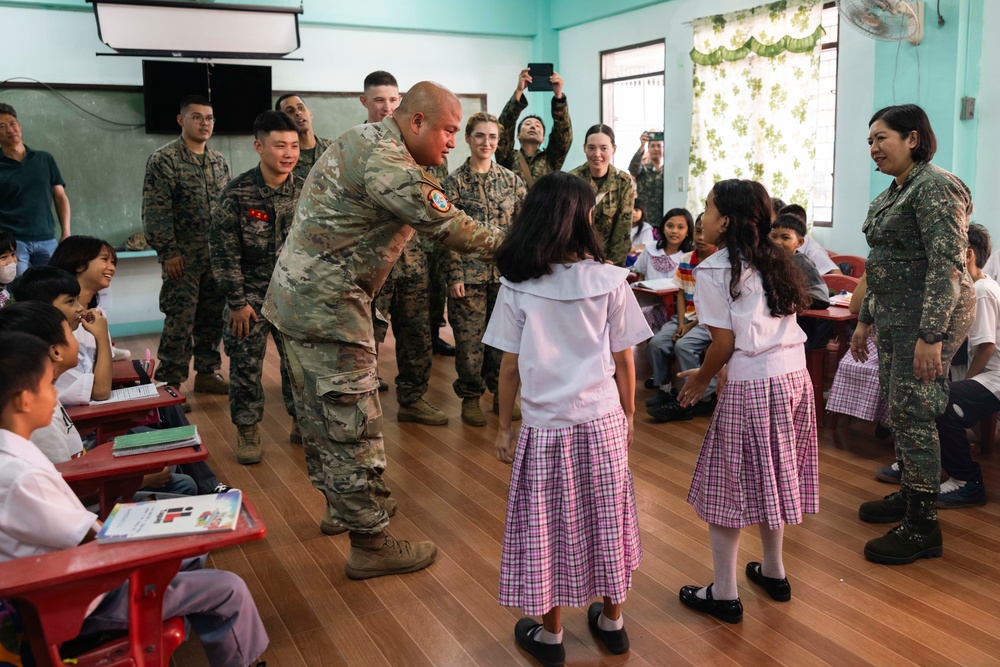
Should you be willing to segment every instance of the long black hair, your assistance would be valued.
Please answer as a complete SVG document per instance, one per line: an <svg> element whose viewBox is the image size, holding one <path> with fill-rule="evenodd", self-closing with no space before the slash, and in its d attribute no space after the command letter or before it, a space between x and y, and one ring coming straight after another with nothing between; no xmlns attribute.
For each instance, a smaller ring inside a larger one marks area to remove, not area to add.
<svg viewBox="0 0 1000 667"><path fill-rule="evenodd" d="M86 270L90 262L97 258L103 250L107 249L113 264L117 266L117 254L113 246L106 241L92 236L80 235L72 235L60 242L50 259L49 265L65 270L75 277ZM85 305L88 309L97 307L99 298L96 293L90 303Z"/></svg>
<svg viewBox="0 0 1000 667"><path fill-rule="evenodd" d="M745 261L760 274L771 316L778 317L800 312L811 304L802 274L787 255L769 241L768 236L773 211L770 197L763 185L754 181L731 179L717 182L712 189L714 204L720 214L729 217L729 224L720 238L728 251L731 267L730 294L733 299L739 298L742 282L743 262Z"/></svg>
<svg viewBox="0 0 1000 667"><path fill-rule="evenodd" d="M634 201L633 210L640 212L640 217L638 223L633 228L631 232L631 239L633 244L637 242L645 226L649 224L646 219L647 213L645 203L641 198L637 197Z"/></svg>
<svg viewBox="0 0 1000 667"><path fill-rule="evenodd" d="M589 183L574 175L557 171L541 177L529 191L519 214L515 219L506 238L496 252L495 261L500 273L511 282L520 282L551 273L551 265L588 258L601 262L605 260L603 248L591 222L591 214L595 204L595 194Z"/></svg>
<svg viewBox="0 0 1000 667"><path fill-rule="evenodd" d="M676 216L680 216L684 218L687 224L687 233L685 237L682 241L678 250L681 252L688 252L692 250L694 245L694 221L691 213L685 208L672 208L666 212L656 228L659 236L656 245L657 249L664 249L667 245L667 241L664 229L667 220Z"/></svg>

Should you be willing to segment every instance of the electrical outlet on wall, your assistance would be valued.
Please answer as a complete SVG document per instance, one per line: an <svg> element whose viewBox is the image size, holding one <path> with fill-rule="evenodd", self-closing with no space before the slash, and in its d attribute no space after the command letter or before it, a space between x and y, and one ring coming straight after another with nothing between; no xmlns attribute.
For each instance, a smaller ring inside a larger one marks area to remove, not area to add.
<svg viewBox="0 0 1000 667"><path fill-rule="evenodd" d="M961 103L960 120L970 120L975 118L975 112L976 98L970 97L961 97Z"/></svg>

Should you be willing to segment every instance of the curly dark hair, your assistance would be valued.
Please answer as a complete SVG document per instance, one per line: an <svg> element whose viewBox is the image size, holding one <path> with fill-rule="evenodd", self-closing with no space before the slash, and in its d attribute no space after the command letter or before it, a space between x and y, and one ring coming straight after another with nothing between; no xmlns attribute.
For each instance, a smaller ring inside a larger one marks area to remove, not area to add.
<svg viewBox="0 0 1000 667"><path fill-rule="evenodd" d="M756 181L732 179L717 182L711 192L715 206L721 214L729 217L729 223L721 238L722 243L728 250L731 267L730 294L735 301L741 294L743 261L760 274L771 316L778 317L800 312L812 304L801 271L793 265L791 259L767 239L773 210L770 197L765 187Z"/></svg>

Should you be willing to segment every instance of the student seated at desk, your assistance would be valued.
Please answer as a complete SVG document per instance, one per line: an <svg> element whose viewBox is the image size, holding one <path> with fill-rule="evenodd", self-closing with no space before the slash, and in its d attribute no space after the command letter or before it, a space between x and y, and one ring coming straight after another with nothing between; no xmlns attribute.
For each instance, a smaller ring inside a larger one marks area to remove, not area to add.
<svg viewBox="0 0 1000 667"><path fill-rule="evenodd" d="M821 275L843 273L832 260L827 250L810 236L803 234L804 242L797 251L808 257ZM795 204L789 204L781 207L776 214L776 218L786 214L792 215L801 220L804 229L808 227L806 210L802 206Z"/></svg>
<svg viewBox="0 0 1000 667"><path fill-rule="evenodd" d="M678 325L678 316L673 317L648 343L647 352L654 373L653 384L661 388L646 403L648 413L658 422L687 420L699 415L711 413L714 408L716 382L714 377L702 398L695 406L686 408L679 405L672 385L675 377L670 374L669 359L672 354L676 357L680 372L701 366L701 356L711 343L711 336L707 328L699 325L695 304L695 284L694 269L708 257L715 253L717 247L705 241L701 214L694 224L694 250L684 255L674 279L679 289L677 296L677 312L683 314L683 324Z"/></svg>
<svg viewBox="0 0 1000 667"><path fill-rule="evenodd" d="M111 343L107 321L102 311L96 308L87 309L79 302L80 286L76 278L65 270L50 266L31 267L13 284L12 293L17 302L39 302L52 305L62 313L69 324L72 336L78 343L78 354L77 363L60 376L56 385L60 402L66 405L86 404L93 400L105 400L111 396L112 364Z"/></svg>
<svg viewBox="0 0 1000 667"><path fill-rule="evenodd" d="M53 378L57 387L59 377L77 364L78 341L74 338L66 320L56 308L42 303L29 301L16 303L0 311L0 332L30 333L49 345L49 356L53 370ZM30 436L36 447L54 464L63 462L81 455L84 450L82 438L57 397L54 411L49 417L49 423L43 427L38 427ZM197 485L192 477L165 470L144 477L139 495L157 492L181 495L194 495L197 491ZM12 353L4 348L4 357ZM26 273L35 269L29 268Z"/></svg>
<svg viewBox="0 0 1000 667"><path fill-rule="evenodd" d="M691 251L693 245L694 223L690 212L682 208L675 208L668 211L653 230L654 244L646 245L631 268L639 281L667 279L674 278L681 261L685 254ZM643 310L647 323L654 332L658 331L667 324L667 312L663 304L659 303L654 306L644 306Z"/></svg>
<svg viewBox="0 0 1000 667"><path fill-rule="evenodd" d="M0 348L6 352L0 359L0 561L37 556L78 546L94 539L100 526L96 516L85 509L51 463L29 439L36 430L46 428L58 403L53 381L52 345L34 336L20 332L0 331ZM180 571L163 593L163 618L184 616L200 637L210 664L217 667L235 667L253 664L268 646L268 637L249 590L241 578L229 572L205 569L204 557L183 561ZM128 629L129 585L125 584L93 600L81 631L82 635Z"/></svg>
<svg viewBox="0 0 1000 667"><path fill-rule="evenodd" d="M812 299L811 309L823 310L828 308L830 304L829 289L812 260L804 254L797 251L804 245L806 234L805 224L796 216L788 214L781 214L771 224L769 240L784 251L792 260L793 264L800 270L807 289ZM818 349L825 346L833 330L832 322L799 316L798 323L807 336L806 349Z"/></svg>
<svg viewBox="0 0 1000 667"><path fill-rule="evenodd" d="M0 309L11 299L7 289L9 284L13 282L16 276L17 263L16 252L16 241L13 235L7 231L0 229Z"/></svg>

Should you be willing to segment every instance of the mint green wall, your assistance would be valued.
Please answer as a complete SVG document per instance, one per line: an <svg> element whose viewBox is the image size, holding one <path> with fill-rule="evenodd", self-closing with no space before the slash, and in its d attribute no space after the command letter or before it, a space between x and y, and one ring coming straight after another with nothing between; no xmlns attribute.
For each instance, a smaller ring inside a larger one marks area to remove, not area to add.
<svg viewBox="0 0 1000 667"><path fill-rule="evenodd" d="M963 96L978 97L980 86L979 66L983 32L984 0L941 0L941 11L946 21L945 27L938 26L934 3L925 3L924 39L917 48L907 43L878 42L875 52L875 109L894 104L913 103L920 105L928 114L938 142L938 150L933 162L959 176L971 187L975 187L978 149L978 120L959 121L960 101ZM871 196L889 187L889 177L874 172L871 177ZM992 79L988 85L996 85Z"/></svg>

